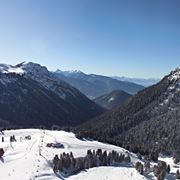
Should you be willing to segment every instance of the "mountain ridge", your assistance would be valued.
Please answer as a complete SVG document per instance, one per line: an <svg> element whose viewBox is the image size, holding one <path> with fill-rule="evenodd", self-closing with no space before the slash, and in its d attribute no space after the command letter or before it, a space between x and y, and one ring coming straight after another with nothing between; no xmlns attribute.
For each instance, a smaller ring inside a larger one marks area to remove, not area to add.
<svg viewBox="0 0 180 180"><path fill-rule="evenodd" d="M115 90L111 92L111 93L103 95L95 99L94 100L95 103L107 109L111 109L121 105L128 99L133 95L131 95L129 94L124 91L120 90Z"/></svg>
<svg viewBox="0 0 180 180"><path fill-rule="evenodd" d="M58 79L54 74L47 70L47 68L38 64L32 63L27 63L16 66L1 64L0 67L0 92L1 90L0 105L1 109L0 110L0 126L27 127L36 127L41 125L49 128L53 125L66 126L73 126L78 124L100 113L104 112L104 110L89 99L75 88L63 81Z"/></svg>
<svg viewBox="0 0 180 180"><path fill-rule="evenodd" d="M55 72L55 75L66 82L70 84L78 89L84 94L91 99L94 99L102 95L112 92L113 90L117 90L117 89L125 91L128 93L133 94L137 93L138 91L143 89L144 87L140 85L134 84L136 83L126 82L120 81L107 76L92 74L86 74L80 71L81 72L73 71L75 72L66 71L64 72L59 70Z"/></svg>
<svg viewBox="0 0 180 180"><path fill-rule="evenodd" d="M180 147L180 143L176 140L180 135L180 126L178 122L180 121L180 110L179 106L180 98L180 70L177 69L166 76L158 83L152 86L141 91L132 97L121 106L116 108L101 115L79 126L76 130L77 136L82 137L86 137L96 139L105 142L111 143L130 149L134 152L139 152L143 154L150 153L153 151L169 153L173 153Z"/></svg>
<svg viewBox="0 0 180 180"><path fill-rule="evenodd" d="M161 79L157 78L133 78L122 76L113 76L111 77L121 81L126 81L135 83L143 86L146 87L153 85L159 82Z"/></svg>

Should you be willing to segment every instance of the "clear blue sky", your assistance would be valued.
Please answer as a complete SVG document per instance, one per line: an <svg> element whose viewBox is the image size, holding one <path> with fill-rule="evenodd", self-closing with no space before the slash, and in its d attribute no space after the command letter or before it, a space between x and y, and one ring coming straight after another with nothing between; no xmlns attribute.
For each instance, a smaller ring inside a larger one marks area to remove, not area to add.
<svg viewBox="0 0 180 180"><path fill-rule="evenodd" d="M120 75L134 77L161 77L179 65L180 59L180 0L0 0L0 63L6 63L15 64L24 60L36 62L47 66L50 70L54 70L58 68L62 70L70 70L74 69L81 70L87 73L95 73L109 75Z"/></svg>

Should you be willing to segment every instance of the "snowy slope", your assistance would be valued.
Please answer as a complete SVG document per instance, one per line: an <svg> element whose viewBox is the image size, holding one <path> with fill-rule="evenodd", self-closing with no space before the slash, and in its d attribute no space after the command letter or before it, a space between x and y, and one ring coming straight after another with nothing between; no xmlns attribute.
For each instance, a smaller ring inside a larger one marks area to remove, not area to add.
<svg viewBox="0 0 180 180"><path fill-rule="evenodd" d="M69 133L62 131L49 131L28 129L24 130L15 130L5 131L5 143L0 142L0 147L2 147L6 150L3 158L0 162L0 179L7 180L19 180L23 177L23 180L35 180L33 179L42 180L48 179L50 180L61 179L53 173L51 160L52 160L55 154L59 154L63 152L73 152L74 156L77 157L85 156L88 149L96 149L101 148L108 151L116 150L117 151L126 153L126 150L122 149L122 148L94 141L82 141L76 138L73 133ZM116 180L120 178L123 180L137 180L146 179L146 178L137 173L135 169L131 167L121 166L123 167L103 167L93 168L73 176L66 178L69 180L84 180L82 179L91 180L102 180L107 179L112 180ZM59 142L64 144L65 149L55 149L46 147L46 143L50 143L52 142ZM18 142L13 142L12 145L9 142L9 135L15 135ZM135 155L131 154L131 158L134 163L138 160ZM32 140L25 140L24 137L31 134ZM39 155L39 151L41 151L42 156ZM20 141L20 137L24 138Z"/></svg>
<svg viewBox="0 0 180 180"><path fill-rule="evenodd" d="M0 64L0 72L3 73L7 74L10 73L20 74L21 75L25 73L25 71L21 68L23 67L9 65L5 64Z"/></svg>

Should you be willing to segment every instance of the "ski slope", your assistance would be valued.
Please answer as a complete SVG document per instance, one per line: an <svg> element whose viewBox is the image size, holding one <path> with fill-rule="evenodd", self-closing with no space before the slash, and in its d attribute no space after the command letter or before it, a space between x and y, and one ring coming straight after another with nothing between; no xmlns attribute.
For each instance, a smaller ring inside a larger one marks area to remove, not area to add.
<svg viewBox="0 0 180 180"><path fill-rule="evenodd" d="M141 175L132 167L123 166L121 167L100 167L94 168L84 171L72 176L64 178L56 176L52 169L52 160L55 154L60 154L64 152L70 152L72 151L75 157L80 157L85 156L88 149L96 149L100 148L104 150L111 151L113 150L124 153L127 153L125 149L111 145L105 144L95 141L82 141L76 138L74 134L61 131L36 130L34 129L25 129L23 130L15 130L5 131L5 135L0 134L0 138L4 136L6 142L0 142L0 148L5 148L5 153L3 157L0 161L0 180L51 180L65 179L70 180L115 180L119 179L124 180L137 180L150 179ZM57 142L61 143L66 147L63 149L59 149L45 147L47 143L55 143ZM9 137L15 134L17 142L10 144ZM137 157L133 154L130 154L131 158L134 163L137 161ZM25 140L24 137L28 135L31 135L31 140Z"/></svg>

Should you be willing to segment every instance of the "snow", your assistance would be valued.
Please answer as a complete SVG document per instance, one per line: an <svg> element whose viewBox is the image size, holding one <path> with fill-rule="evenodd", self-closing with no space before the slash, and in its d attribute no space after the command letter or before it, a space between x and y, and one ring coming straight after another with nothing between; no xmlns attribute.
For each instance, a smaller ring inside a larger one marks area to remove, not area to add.
<svg viewBox="0 0 180 180"><path fill-rule="evenodd" d="M65 71L57 70L56 73L58 73L63 74L63 75L68 77L69 76L75 77L73 76L76 75L74 76L79 75L85 75L82 71L78 70L69 70Z"/></svg>
<svg viewBox="0 0 180 180"><path fill-rule="evenodd" d="M133 168L125 167L100 167L98 168L94 168L90 169L86 172L82 172L81 174L72 176L68 179L71 180L105 180L110 180L114 179L115 180L119 179L120 176L122 180L137 180L141 178L142 179L146 179L146 178L142 176L140 177L139 173Z"/></svg>
<svg viewBox="0 0 180 180"><path fill-rule="evenodd" d="M162 97L159 103L160 108L168 107L168 110L172 111L176 110L179 106L178 100L177 97L179 97L180 87L180 68L175 69L177 70L170 72L172 73L168 76L168 80L170 81L168 88L167 86L167 91L166 91L161 95L163 95L163 99ZM158 108L159 107L155 108L158 109Z"/></svg>
<svg viewBox="0 0 180 180"><path fill-rule="evenodd" d="M175 81L180 79L180 68L176 68L176 70L171 72L171 75L167 78L171 81L175 80Z"/></svg>
<svg viewBox="0 0 180 180"><path fill-rule="evenodd" d="M179 168L180 170L180 165L174 164L173 159L172 157L164 156L160 156L159 159L160 160L165 162L170 165L171 171L170 170L171 174L171 175L167 176L166 179L169 180L173 180L176 179L172 176L172 174L176 174L176 172Z"/></svg>
<svg viewBox="0 0 180 180"><path fill-rule="evenodd" d="M68 71L65 72L72 73L83 73L79 70L70 70Z"/></svg>
<svg viewBox="0 0 180 180"><path fill-rule="evenodd" d="M20 130L13 130L5 131L5 135L0 134L0 138L4 135L5 141L4 143L0 142L0 147L5 149L5 153L2 160L1 158L0 162L0 179L7 180L19 180L21 177L24 180L52 180L61 179L53 173L52 166L52 160L55 154L60 154L64 152L70 152L72 151L75 157L80 157L85 156L88 149L96 149L100 148L104 150L110 151L114 150L123 153L128 153L125 149L115 146L94 141L90 141L82 140L77 139L73 133L69 133L62 131L34 130L36 129L24 129ZM121 165L121 167L101 167L93 168L79 173L79 174L63 179L72 180L107 180L116 180L120 178L123 180L139 180L148 179L136 172L135 168ZM58 143L56 142L62 143L65 148L63 149L58 149L46 147L46 143ZM17 142L10 143L8 138L13 135L16 135ZM138 160L136 156L132 153L130 153L131 158L134 163ZM25 140L24 137L31 134L31 140ZM42 156L38 155L41 151ZM19 138L22 137L22 140Z"/></svg>
<svg viewBox="0 0 180 180"><path fill-rule="evenodd" d="M115 100L115 99L116 98L112 97L107 101L110 102L111 102Z"/></svg>
<svg viewBox="0 0 180 180"><path fill-rule="evenodd" d="M169 99L165 99L164 102L166 105L169 101Z"/></svg>
<svg viewBox="0 0 180 180"><path fill-rule="evenodd" d="M6 74L13 73L22 75L26 72L21 68L23 67L15 67L10 65L4 64L0 64L0 72Z"/></svg>

